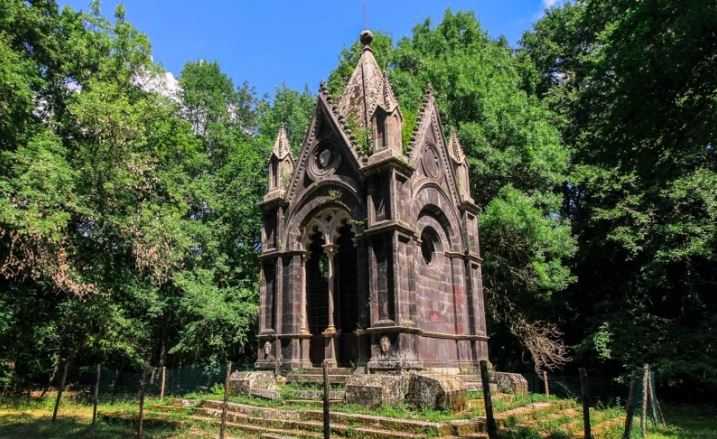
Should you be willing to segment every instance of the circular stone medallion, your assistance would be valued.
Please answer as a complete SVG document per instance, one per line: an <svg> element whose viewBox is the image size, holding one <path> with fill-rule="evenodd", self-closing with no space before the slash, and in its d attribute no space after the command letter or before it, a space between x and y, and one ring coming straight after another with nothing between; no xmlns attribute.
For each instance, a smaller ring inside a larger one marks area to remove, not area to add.
<svg viewBox="0 0 717 439"><path fill-rule="evenodd" d="M340 164L341 157L335 150L334 146L329 143L321 143L315 147L309 161L309 166L308 168L310 176L315 179L329 175L334 173Z"/></svg>
<svg viewBox="0 0 717 439"><path fill-rule="evenodd" d="M438 178L441 174L440 158L437 151L433 145L428 145L424 154L422 162L425 173L429 176L434 178Z"/></svg>

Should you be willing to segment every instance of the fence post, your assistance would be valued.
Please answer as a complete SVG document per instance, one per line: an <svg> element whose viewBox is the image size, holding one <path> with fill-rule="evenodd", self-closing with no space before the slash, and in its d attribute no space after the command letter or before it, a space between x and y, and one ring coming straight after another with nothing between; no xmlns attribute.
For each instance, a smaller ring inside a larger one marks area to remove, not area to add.
<svg viewBox="0 0 717 439"><path fill-rule="evenodd" d="M139 439L143 439L143 426L144 408L145 388L145 384L148 366L147 360L143 365L142 373L140 382L139 397L138 425L138 429L137 431Z"/></svg>
<svg viewBox="0 0 717 439"><path fill-rule="evenodd" d="M52 422L54 423L56 420L61 400L61 398L65 388L68 371L69 364L69 360L66 359L64 363L63 370L56 400L53 411Z"/></svg>
<svg viewBox="0 0 717 439"><path fill-rule="evenodd" d="M96 377L94 389L93 402L93 408L92 425L95 426L96 422L97 410L99 391L100 382L101 374L101 365L99 362L96 367Z"/></svg>
<svg viewBox="0 0 717 439"><path fill-rule="evenodd" d="M219 439L224 439L225 435L226 423L227 409L229 394L229 390L232 361L227 361L225 381L224 388L224 393L222 409L221 421L221 425L220 430Z"/></svg>
<svg viewBox="0 0 717 439"><path fill-rule="evenodd" d="M635 389L637 377L637 371L632 371L631 378L629 388L628 399L626 408L627 412L625 424L625 429L623 435L623 439L629 439L632 427L633 414L634 410Z"/></svg>
<svg viewBox="0 0 717 439"><path fill-rule="evenodd" d="M323 381L323 425L324 439L330 439L330 425L329 388L328 365L328 361L324 360L322 363Z"/></svg>
<svg viewBox="0 0 717 439"><path fill-rule="evenodd" d="M649 370L649 366L646 362L643 366L642 394L642 401L641 414L640 425L641 433L642 437L646 437L646 424L647 410L648 400Z"/></svg>
<svg viewBox="0 0 717 439"><path fill-rule="evenodd" d="M160 393L160 402L163 402L164 395L165 391L166 379L166 366L162 366L161 371Z"/></svg>
<svg viewBox="0 0 717 439"><path fill-rule="evenodd" d="M579 368L581 391L583 413L584 435L584 439L591 439L591 427L590 423L589 402L589 396L588 381L586 371L584 368Z"/></svg>
<svg viewBox="0 0 717 439"><path fill-rule="evenodd" d="M548 375L547 371L543 370L543 378L544 384L545 396L550 396L549 387Z"/></svg>
<svg viewBox="0 0 717 439"><path fill-rule="evenodd" d="M653 414L656 418L656 422L657 422L663 425L666 425L659 402L656 396L655 390L654 379L654 373L651 372L650 385L649 389L650 391L650 399L652 402L652 408Z"/></svg>
<svg viewBox="0 0 717 439"><path fill-rule="evenodd" d="M487 362L486 360L480 360L480 366L481 378L482 384L487 423L487 432L490 439L496 439L497 435L497 427L493 412L488 371Z"/></svg>

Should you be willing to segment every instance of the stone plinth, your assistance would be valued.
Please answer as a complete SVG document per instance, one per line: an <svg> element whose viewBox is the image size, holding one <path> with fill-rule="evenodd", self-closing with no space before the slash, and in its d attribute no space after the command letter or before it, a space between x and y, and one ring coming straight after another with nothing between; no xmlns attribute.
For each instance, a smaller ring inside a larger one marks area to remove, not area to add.
<svg viewBox="0 0 717 439"><path fill-rule="evenodd" d="M230 375L230 387L232 394L253 394L271 392L276 392L277 388L273 372L265 371L256 371L252 372L235 372Z"/></svg>
<svg viewBox="0 0 717 439"><path fill-rule="evenodd" d="M345 398L347 403L352 403L368 407L378 407L384 405L394 405L403 402L406 391L406 387L407 377L400 375L377 374L373 375L354 375L349 377L347 381Z"/></svg>
<svg viewBox="0 0 717 439"><path fill-rule="evenodd" d="M460 378L456 376L444 375L433 375L416 373L412 373L410 377L406 401L416 407L443 410L449 410L455 412L464 410L466 405L467 397L466 387Z"/></svg>

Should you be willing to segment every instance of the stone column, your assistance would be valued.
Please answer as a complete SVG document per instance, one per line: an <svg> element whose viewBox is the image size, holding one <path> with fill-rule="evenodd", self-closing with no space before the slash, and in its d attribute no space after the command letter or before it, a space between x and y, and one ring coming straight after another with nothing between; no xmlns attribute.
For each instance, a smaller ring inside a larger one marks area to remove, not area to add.
<svg viewBox="0 0 717 439"><path fill-rule="evenodd" d="M325 338L325 353L324 357L330 367L337 367L335 341L338 334L335 327L334 320L334 311L335 271L335 256L337 252L337 245L331 243L323 245L328 261L328 296L327 300L328 306L328 325L323 334Z"/></svg>
<svg viewBox="0 0 717 439"><path fill-rule="evenodd" d="M307 308L307 276L306 265L309 254L308 252L302 252L300 255L300 295L301 293L300 302L301 309L300 312L300 319L299 332L301 336L300 342L301 346L300 362L302 368L306 368L311 367L310 354L310 337L311 337L308 325Z"/></svg>
<svg viewBox="0 0 717 439"><path fill-rule="evenodd" d="M335 273L335 255L338 247L334 244L325 244L323 247L328 259L328 325L326 331L329 332L336 332L334 321L334 307Z"/></svg>
<svg viewBox="0 0 717 439"><path fill-rule="evenodd" d="M308 258L308 252L302 252L300 255L300 292L301 290L300 304L301 308L300 313L300 322L299 329L301 334L308 334L309 332L308 328L307 307L307 290L306 286L307 282L306 263Z"/></svg>

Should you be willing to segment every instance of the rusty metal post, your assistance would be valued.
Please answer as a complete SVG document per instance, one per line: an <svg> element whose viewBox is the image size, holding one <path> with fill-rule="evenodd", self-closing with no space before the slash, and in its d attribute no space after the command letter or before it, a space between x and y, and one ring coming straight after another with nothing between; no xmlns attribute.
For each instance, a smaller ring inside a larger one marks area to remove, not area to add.
<svg viewBox="0 0 717 439"><path fill-rule="evenodd" d="M139 396L138 422L137 431L138 438L141 439L143 438L143 431L144 409L145 389L145 385L148 367L148 363L146 361L144 362L140 381Z"/></svg>
<svg viewBox="0 0 717 439"><path fill-rule="evenodd" d="M633 415L634 409L635 389L637 378L637 371L633 371L631 377L630 383L626 410L627 410L624 433L623 434L623 439L630 439L630 435L632 427Z"/></svg>
<svg viewBox="0 0 717 439"><path fill-rule="evenodd" d="M487 432L490 439L497 439L497 427L493 412L490 388L488 369L486 360L480 360L480 369L483 392L487 423Z"/></svg>
<svg viewBox="0 0 717 439"><path fill-rule="evenodd" d="M68 372L69 364L69 360L65 360L63 368L63 371L60 384L53 411L52 422L54 423L57 417L62 396L65 389L66 381Z"/></svg>
<svg viewBox="0 0 717 439"><path fill-rule="evenodd" d="M161 371L160 393L160 402L163 402L164 394L165 394L166 378L166 366L162 366Z"/></svg>
<svg viewBox="0 0 717 439"><path fill-rule="evenodd" d="M92 424L94 427L96 423L97 409L99 393L100 380L101 376L101 364L98 363L96 367L96 377L94 389L93 402L93 407Z"/></svg>
<svg viewBox="0 0 717 439"><path fill-rule="evenodd" d="M221 423L219 439L224 439L225 437L226 424L227 410L229 394L229 388L232 363L232 361L227 361L226 371L224 389L224 395L222 408Z"/></svg>
<svg viewBox="0 0 717 439"><path fill-rule="evenodd" d="M329 399L330 395L329 388L328 365L328 361L324 360L322 363L323 381L323 425L324 439L330 439L330 412Z"/></svg>
<svg viewBox="0 0 717 439"><path fill-rule="evenodd" d="M641 435L643 438L646 437L647 429L646 421L647 415L648 397L649 375L649 366L646 362L643 366L642 393L642 399L641 412L640 425Z"/></svg>
<svg viewBox="0 0 717 439"><path fill-rule="evenodd" d="M579 368L581 391L583 414L584 435L584 439L591 439L591 429L589 407L589 392L587 374L585 368Z"/></svg>

